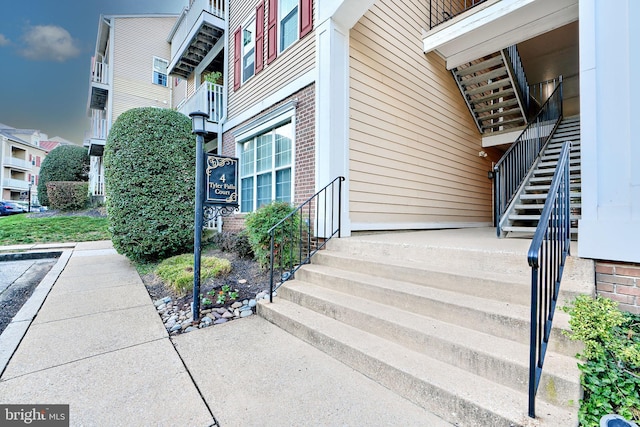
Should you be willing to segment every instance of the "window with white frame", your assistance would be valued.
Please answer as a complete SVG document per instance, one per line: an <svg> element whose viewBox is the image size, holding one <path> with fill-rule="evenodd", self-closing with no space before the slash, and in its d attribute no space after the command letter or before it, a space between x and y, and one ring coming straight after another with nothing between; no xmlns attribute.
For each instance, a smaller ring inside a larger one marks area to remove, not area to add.
<svg viewBox="0 0 640 427"><path fill-rule="evenodd" d="M283 51L297 40L299 35L298 26L298 14L299 9L298 4L299 0L279 0L279 5L278 9L279 13L279 17L280 51Z"/></svg>
<svg viewBox="0 0 640 427"><path fill-rule="evenodd" d="M166 87L168 84L167 72L168 66L168 61L154 56L153 61L153 83L156 84L161 85Z"/></svg>
<svg viewBox="0 0 640 427"><path fill-rule="evenodd" d="M250 212L275 200L291 203L293 192L293 124L289 122L245 141L239 144L240 170L240 202L241 212Z"/></svg>
<svg viewBox="0 0 640 427"><path fill-rule="evenodd" d="M242 81L243 83L255 74L255 50L256 46L255 42L256 24L255 18L253 18L242 27Z"/></svg>

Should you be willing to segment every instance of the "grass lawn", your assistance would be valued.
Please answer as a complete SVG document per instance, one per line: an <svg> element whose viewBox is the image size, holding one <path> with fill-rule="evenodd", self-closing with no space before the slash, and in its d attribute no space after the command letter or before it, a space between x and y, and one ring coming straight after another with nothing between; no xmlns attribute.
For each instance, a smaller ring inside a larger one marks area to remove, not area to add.
<svg viewBox="0 0 640 427"><path fill-rule="evenodd" d="M108 230L108 219L83 216L76 216L29 218L25 215L20 214L6 217L0 217L0 246L8 245L38 243L54 243L92 241L111 239Z"/></svg>

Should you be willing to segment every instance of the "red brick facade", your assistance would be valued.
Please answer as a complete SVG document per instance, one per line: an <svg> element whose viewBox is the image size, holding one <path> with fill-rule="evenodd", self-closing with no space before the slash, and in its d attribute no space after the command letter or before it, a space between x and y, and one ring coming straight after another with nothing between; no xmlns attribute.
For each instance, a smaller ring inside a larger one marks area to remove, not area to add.
<svg viewBox="0 0 640 427"><path fill-rule="evenodd" d="M618 302L620 309L636 314L640 314L640 264L612 262L606 261L596 261L596 288L598 295L606 297Z"/></svg>
<svg viewBox="0 0 640 427"><path fill-rule="evenodd" d="M248 120L227 131L223 135L222 154L228 156L236 156L236 142L233 135L234 130L260 118L282 105L292 100L297 100L295 115L295 133L294 202L297 205L303 202L315 193L315 85L312 84L289 97L277 103ZM244 214L237 214L224 218L224 231L238 231L244 227Z"/></svg>

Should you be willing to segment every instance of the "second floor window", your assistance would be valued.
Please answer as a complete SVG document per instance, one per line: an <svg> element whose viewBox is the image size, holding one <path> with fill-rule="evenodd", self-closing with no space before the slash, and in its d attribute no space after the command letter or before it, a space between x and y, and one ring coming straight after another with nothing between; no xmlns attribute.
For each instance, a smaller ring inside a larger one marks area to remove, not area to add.
<svg viewBox="0 0 640 427"><path fill-rule="evenodd" d="M168 66L168 61L160 58L154 57L153 60L153 83L166 87L168 84L167 72Z"/></svg>
<svg viewBox="0 0 640 427"><path fill-rule="evenodd" d="M279 22L280 44L280 51L283 51L298 39L298 0L279 0Z"/></svg>
<svg viewBox="0 0 640 427"><path fill-rule="evenodd" d="M255 31L256 23L254 18L252 20L242 27L242 82L244 82L254 75L255 71L255 50L256 46L255 39Z"/></svg>

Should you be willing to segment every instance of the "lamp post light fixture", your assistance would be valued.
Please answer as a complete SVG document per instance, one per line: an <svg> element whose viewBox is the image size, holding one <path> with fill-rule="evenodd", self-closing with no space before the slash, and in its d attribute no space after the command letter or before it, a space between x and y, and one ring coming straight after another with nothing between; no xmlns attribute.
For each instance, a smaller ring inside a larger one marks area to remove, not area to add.
<svg viewBox="0 0 640 427"><path fill-rule="evenodd" d="M209 115L201 111L197 111L189 114L192 120L192 133L196 134L196 160L195 183L195 217L194 240L194 278L193 293L192 314L193 324L199 323L200 309L200 287L201 253L201 242L203 223L204 178L204 135L207 133L205 125Z"/></svg>

